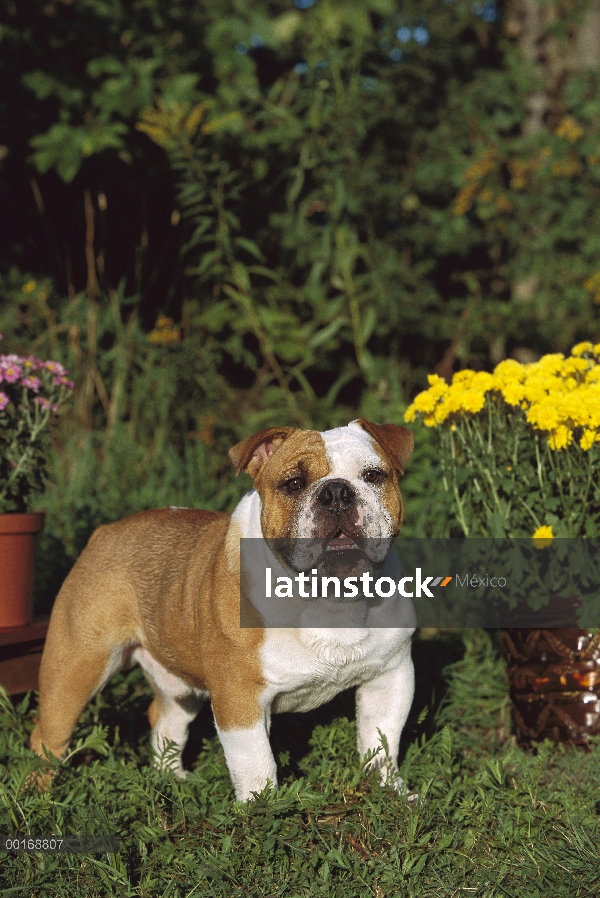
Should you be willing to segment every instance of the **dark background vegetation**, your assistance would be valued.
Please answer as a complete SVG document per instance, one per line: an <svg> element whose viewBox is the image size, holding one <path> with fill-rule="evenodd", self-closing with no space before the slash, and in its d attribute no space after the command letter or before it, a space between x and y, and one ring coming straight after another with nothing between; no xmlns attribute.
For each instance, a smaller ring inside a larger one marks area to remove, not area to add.
<svg viewBox="0 0 600 898"><path fill-rule="evenodd" d="M445 377L466 366L488 369L507 356L527 361L585 339L600 341L600 6L588 0L0 0L0 349L61 360L77 383L73 406L58 422L50 485L38 503L48 514L38 564L37 611L47 611L64 575L96 525L144 508L171 504L231 509L250 481L233 477L226 450L253 430L276 423L324 429L360 416L400 423L407 403L433 370ZM119 833L123 847L113 855L23 853L1 859L1 894L81 896L434 896L598 896L600 754L543 744L537 753L520 750L511 738L505 670L492 635L483 631L421 633L414 639L417 693L401 748L402 774L422 799L411 805L361 775L349 694L308 715L283 715L272 730L282 789L237 806L207 705L197 720L186 757L194 773L180 782L149 767L148 688L138 669L118 675L82 714L69 757L47 795L25 787L35 763L26 746L35 715L30 695L16 705L0 694L0 824L3 833ZM452 523L440 481L435 433L415 427L416 450L403 483L407 535L445 535Z"/></svg>
<svg viewBox="0 0 600 898"><path fill-rule="evenodd" d="M3 351L31 352L66 363L77 385L74 407L59 422L52 483L38 504L48 512L37 588L42 609L95 525L146 507L171 504L231 508L249 481L234 479L225 453L232 444L259 427L283 423L324 429L358 416L400 423L407 402L434 370L446 377L461 367L489 368L506 356L527 360L597 336L600 289L600 119L598 10L589 0L553 3L449 0L243 0L131 0L4 0L0 4L0 319ZM404 484L407 535L445 534L448 523L431 433L417 428L417 450Z"/></svg>

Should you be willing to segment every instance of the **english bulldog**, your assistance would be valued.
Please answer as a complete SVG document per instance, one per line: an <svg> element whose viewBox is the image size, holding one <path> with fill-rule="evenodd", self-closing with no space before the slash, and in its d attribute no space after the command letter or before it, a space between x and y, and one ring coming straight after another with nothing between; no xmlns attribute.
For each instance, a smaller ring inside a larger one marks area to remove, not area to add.
<svg viewBox="0 0 600 898"><path fill-rule="evenodd" d="M383 626L363 618L360 626L326 627L321 619L311 626L269 627L256 609L249 626L240 625L240 540L261 537L274 569L297 573L305 562L318 567L320 558L330 562L332 553L363 552L368 563L383 571L389 546L401 527L403 508L396 475L403 474L413 448L413 434L404 427L359 420L324 433L276 426L254 434L232 448L229 454L237 473L248 471L255 485L231 514L180 508L145 511L97 529L66 579L53 608L39 675L39 717L31 737L31 749L39 755L64 756L80 713L118 670L139 663L155 694L148 711L156 763L168 764L178 776L185 776L181 758L190 725L205 698L209 699L237 799L245 802L269 783L277 787L277 768L268 738L272 712L313 710L347 688L356 686L357 748L361 758L372 755L365 770L378 769L382 780L399 790L405 788L396 768L400 737L413 700L414 677L410 643L415 624L409 613L400 621L404 626ZM295 540L314 549L303 559L288 550ZM286 540L287 552L277 553L277 540ZM49 781L49 773L37 783L43 789Z"/></svg>

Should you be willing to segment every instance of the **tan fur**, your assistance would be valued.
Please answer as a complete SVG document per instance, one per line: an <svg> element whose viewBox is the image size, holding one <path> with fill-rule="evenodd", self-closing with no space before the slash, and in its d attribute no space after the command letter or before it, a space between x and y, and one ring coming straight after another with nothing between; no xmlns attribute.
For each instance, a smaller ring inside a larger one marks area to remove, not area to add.
<svg viewBox="0 0 600 898"><path fill-rule="evenodd" d="M261 497L263 510L261 520L263 534L265 538L294 536L293 529L296 500L284 494L279 487L281 483L299 475L305 475L307 486L328 474L329 470L323 439L318 431L294 431L285 441L278 452L267 459L255 476L255 486Z"/></svg>
<svg viewBox="0 0 600 898"><path fill-rule="evenodd" d="M65 582L55 602L40 670L39 720L31 737L31 748L42 756L42 745L56 757L64 755L77 719L91 697L101 688L112 656L141 644L161 664L189 684L210 691L215 716L221 728L250 726L262 715L256 699L262 684L257 652L265 631L239 628L239 580L228 568L225 545L230 515L196 510L168 509L140 513L96 530ZM159 711L154 702L149 712L155 721ZM233 688L224 690L219 683L229 683Z"/></svg>
<svg viewBox="0 0 600 898"><path fill-rule="evenodd" d="M67 578L54 604L40 671L39 720L31 736L31 749L41 756L46 750L60 759L66 751L77 719L92 696L98 692L115 672L133 661L141 663L156 694L147 712L152 727L163 733L168 721L186 735L188 717L177 717L180 686L194 701L208 692L220 736L231 732L232 757L237 752L235 736L259 725L268 727L269 709L260 701L266 685L260 653L266 638L262 617L254 610L256 627L240 628L240 573L239 540L243 535L258 536L258 507L250 533L228 514L188 509L167 509L143 512L97 529ZM285 482L299 476L307 486L330 475L326 445L320 432L271 427L244 440L229 452L238 473L245 468L253 477L262 505L260 525L265 538L294 536L299 506L296 498L285 491ZM377 442L376 450L386 471L403 471L412 449L412 434L394 425L378 425L360 420L360 424ZM384 484L386 510L394 523L402 520L402 504L395 476ZM50 775L37 776L38 787L46 788ZM274 781L274 760L268 761L268 776ZM249 787L237 784L240 794L246 795Z"/></svg>
<svg viewBox="0 0 600 898"><path fill-rule="evenodd" d="M159 701L156 696L152 701L147 710L147 715L150 726L152 728L155 726L160 715L161 709Z"/></svg>
<svg viewBox="0 0 600 898"><path fill-rule="evenodd" d="M228 453L238 475L243 469L254 478L262 466L262 465L294 430L294 428L282 428L272 427L256 433L237 444Z"/></svg>
<svg viewBox="0 0 600 898"><path fill-rule="evenodd" d="M392 424L380 425L360 418L357 423L375 439L376 443L374 449L381 456L382 460L386 460L392 464L396 472L402 475L413 451L414 445L414 435L406 428ZM403 505L396 477L389 477L384 484L385 501L386 507L398 522L398 529L403 523Z"/></svg>
<svg viewBox="0 0 600 898"><path fill-rule="evenodd" d="M412 432L406 428L395 424L386 424L382 425L358 418L357 423L368 433L373 437L377 445L383 452L399 474L403 475L407 464L412 454L414 446L414 437Z"/></svg>

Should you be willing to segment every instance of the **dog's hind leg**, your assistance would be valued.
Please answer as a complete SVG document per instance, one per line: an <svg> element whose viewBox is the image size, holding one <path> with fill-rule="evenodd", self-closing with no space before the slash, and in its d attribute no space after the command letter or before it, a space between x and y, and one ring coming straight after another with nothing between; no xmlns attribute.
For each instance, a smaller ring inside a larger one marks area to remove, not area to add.
<svg viewBox="0 0 600 898"><path fill-rule="evenodd" d="M31 735L30 744L32 750L43 758L48 753L60 759L64 757L78 718L91 698L102 689L115 672L122 667L126 653L126 647L95 643L87 647L71 637L65 638L64 629L59 637L56 627L50 625L40 668L39 688L38 721ZM51 777L50 773L37 777L38 788L46 788Z"/></svg>
<svg viewBox="0 0 600 898"><path fill-rule="evenodd" d="M182 764L182 753L187 741L189 725L193 721L208 693L191 686L164 668L146 649L139 647L133 652L132 661L139 663L154 692L154 698L148 709L148 716L152 731L152 744L155 765L162 769L170 769L177 776L184 779L187 774Z"/></svg>
<svg viewBox="0 0 600 898"><path fill-rule="evenodd" d="M30 740L31 750L43 757L46 751L61 759L65 754L77 720L90 699L104 687L113 674L125 665L133 645L138 643L135 616L131 611L131 590L119 575L107 571L108 561L106 554L93 557L99 545L100 529L95 534L67 577L56 599L52 612L39 672L39 718ZM50 778L50 774L37 778L39 788L44 788Z"/></svg>

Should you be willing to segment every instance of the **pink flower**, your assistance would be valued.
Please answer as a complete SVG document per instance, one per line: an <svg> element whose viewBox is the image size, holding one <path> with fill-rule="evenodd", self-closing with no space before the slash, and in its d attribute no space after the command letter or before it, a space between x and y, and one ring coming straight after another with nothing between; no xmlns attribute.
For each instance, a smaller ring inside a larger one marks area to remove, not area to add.
<svg viewBox="0 0 600 898"><path fill-rule="evenodd" d="M0 392L0 411L4 409L8 403L9 402L9 398L5 393L1 392Z"/></svg>
<svg viewBox="0 0 600 898"><path fill-rule="evenodd" d="M37 396L34 400L34 403L40 406L40 408L44 411L51 407L50 401L45 398Z"/></svg>
<svg viewBox="0 0 600 898"><path fill-rule="evenodd" d="M22 369L19 357L15 356L0 356L0 382L3 380L9 383L14 383L22 376Z"/></svg>
<svg viewBox="0 0 600 898"><path fill-rule="evenodd" d="M65 376L54 377L54 385L59 386L65 386L70 389L74 389L75 383Z"/></svg>
<svg viewBox="0 0 600 898"><path fill-rule="evenodd" d="M51 360L44 363L43 362L43 366L57 377L63 377L67 375L67 370L59 363Z"/></svg>
<svg viewBox="0 0 600 898"><path fill-rule="evenodd" d="M27 369L37 369L45 367L43 362L38 358L34 356L27 356L24 361L24 367Z"/></svg>
<svg viewBox="0 0 600 898"><path fill-rule="evenodd" d="M33 390L33 392L38 393L41 386L41 382L39 378L31 375L22 378L21 385Z"/></svg>

